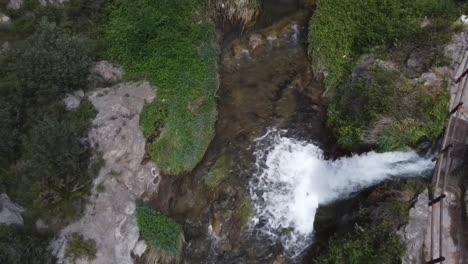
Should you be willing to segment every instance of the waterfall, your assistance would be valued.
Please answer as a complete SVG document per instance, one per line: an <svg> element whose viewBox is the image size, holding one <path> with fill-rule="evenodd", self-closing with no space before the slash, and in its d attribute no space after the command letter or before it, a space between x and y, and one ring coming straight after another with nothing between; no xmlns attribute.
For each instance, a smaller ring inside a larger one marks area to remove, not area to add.
<svg viewBox="0 0 468 264"><path fill-rule="evenodd" d="M331 161L324 159L322 150L314 144L285 137L278 131L271 131L257 141L256 161L257 171L250 183L250 192L254 207L254 215L251 220L251 228L274 240L280 240L289 256L293 256L299 254L312 243L314 219L318 206L344 198L362 189L373 185L387 179L399 177L415 177L427 175L434 165L430 159L422 158L413 151L380 153L372 152Z"/></svg>

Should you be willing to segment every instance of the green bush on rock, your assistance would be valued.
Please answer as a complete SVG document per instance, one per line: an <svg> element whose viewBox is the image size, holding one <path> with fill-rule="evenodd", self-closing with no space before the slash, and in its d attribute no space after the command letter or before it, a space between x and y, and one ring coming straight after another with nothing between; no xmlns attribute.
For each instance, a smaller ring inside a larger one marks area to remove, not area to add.
<svg viewBox="0 0 468 264"><path fill-rule="evenodd" d="M80 258L84 258L88 260L94 260L96 257L97 250L96 249L96 243L94 240L90 239L86 239L81 235L77 233L73 233L71 239L68 243L67 247L66 254L69 257L74 261L75 261Z"/></svg>
<svg viewBox="0 0 468 264"><path fill-rule="evenodd" d="M143 114L142 123L145 136L157 139L150 147L150 154L160 167L163 172L177 174L192 170L203 156L214 135L214 126L217 115L215 98L218 86L217 65L217 50L215 40L215 28L210 18L202 9L207 3L202 0L195 1L189 0L137 0L133 1L113 0L108 7L108 18L104 28L104 38L108 48L107 54L110 59L120 64L125 68L128 79L147 79L158 89L156 102L147 106ZM163 112L162 118L155 116Z"/></svg>
<svg viewBox="0 0 468 264"><path fill-rule="evenodd" d="M169 257L179 258L182 253L184 241L184 237L182 229L180 225L170 218L148 207L137 207L136 213L138 226L140 230L140 234L150 247L162 254L166 255Z"/></svg>

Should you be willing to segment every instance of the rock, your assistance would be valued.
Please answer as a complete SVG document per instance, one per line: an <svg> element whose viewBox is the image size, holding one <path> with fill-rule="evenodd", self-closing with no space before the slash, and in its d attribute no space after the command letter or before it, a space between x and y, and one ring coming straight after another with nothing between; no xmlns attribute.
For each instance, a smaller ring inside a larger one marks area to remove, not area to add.
<svg viewBox="0 0 468 264"><path fill-rule="evenodd" d="M9 42L7 41L8 42L4 42L0 47L0 57L3 54L5 54L10 51L11 46Z"/></svg>
<svg viewBox="0 0 468 264"><path fill-rule="evenodd" d="M428 73L424 73L418 78L418 82L423 84L425 86L431 86L436 85L436 84L441 82L442 80L439 78L438 78L436 74L432 72L426 72Z"/></svg>
<svg viewBox="0 0 468 264"><path fill-rule="evenodd" d="M39 0L39 3L43 6L54 6L56 7L61 6L66 2L69 0Z"/></svg>
<svg viewBox="0 0 468 264"><path fill-rule="evenodd" d="M0 194L0 224L13 225L23 225L23 219L21 215L24 211L24 209L20 206L12 202L6 194Z"/></svg>
<svg viewBox="0 0 468 264"><path fill-rule="evenodd" d="M133 254L139 257L141 257L143 255L147 248L147 245L145 241L143 240L139 240L141 241L138 241L133 249Z"/></svg>
<svg viewBox="0 0 468 264"><path fill-rule="evenodd" d="M387 71L397 71L398 69L398 65L395 63L390 61L386 61L378 59L376 61L375 59L375 64L381 68Z"/></svg>
<svg viewBox="0 0 468 264"><path fill-rule="evenodd" d="M428 192L426 191L419 195L415 204L410 210L409 215L409 220L408 224L398 231L398 234L406 245L406 250L405 254L402 258L402 263L405 264L424 263L423 253L424 247L425 231L426 231L428 215Z"/></svg>
<svg viewBox="0 0 468 264"><path fill-rule="evenodd" d="M11 21L10 17L2 13L0 13L0 28L6 28L11 26Z"/></svg>
<svg viewBox="0 0 468 264"><path fill-rule="evenodd" d="M35 222L35 226L37 230L49 229L48 228L50 227L43 221L45 220L39 219Z"/></svg>
<svg viewBox="0 0 468 264"><path fill-rule="evenodd" d="M80 106L81 102L81 98L72 94L68 94L63 100L63 102L65 105L66 109L70 111L70 110L74 110L78 108Z"/></svg>
<svg viewBox="0 0 468 264"><path fill-rule="evenodd" d="M424 28L430 25L431 24L431 20L429 19L427 18L429 17L424 17L423 21L421 21L420 26L422 28Z"/></svg>
<svg viewBox="0 0 468 264"><path fill-rule="evenodd" d="M7 5L7 9L16 10L20 9L21 8L23 4L23 0L10 0Z"/></svg>
<svg viewBox="0 0 468 264"><path fill-rule="evenodd" d="M264 46L265 44L265 39L262 35L258 34L253 34L249 36L249 47L251 50L255 50L256 48L260 46Z"/></svg>
<svg viewBox="0 0 468 264"><path fill-rule="evenodd" d="M424 71L425 68L429 57L428 55L424 53L424 51L416 49L412 52L411 52L407 61L406 66L410 69L415 71L419 73L423 71Z"/></svg>
<svg viewBox="0 0 468 264"><path fill-rule="evenodd" d="M91 73L90 77L92 81L95 81L107 84L114 84L122 80L122 79L124 72L121 66L114 64L110 63L107 61L98 61L91 69Z"/></svg>
<svg viewBox="0 0 468 264"><path fill-rule="evenodd" d="M92 128L88 134L90 146L98 152L102 154L102 158L105 162L93 184L94 186L83 216L77 221L64 228L52 246L54 256L58 257L58 263L66 263L64 246L68 242L69 234L77 233L95 241L97 250L96 259L90 263L97 264L117 263L122 264L134 264L131 255L135 247L137 251L142 251L142 246L136 247L139 241L139 231L136 220L135 211L137 198L144 200L143 194L152 195L157 189L158 185L153 182L159 177L154 163L150 162L142 163L144 159L146 141L140 128L140 114L145 103L151 102L155 97L154 92L148 82L125 83L109 88L102 88L89 92L85 95L97 110L97 114L92 123ZM102 185L101 192L97 190L96 185ZM78 97L77 92L73 95Z"/></svg>
<svg viewBox="0 0 468 264"><path fill-rule="evenodd" d="M274 259L273 264L285 264L287 263L283 255L278 255L280 256L277 256L275 260Z"/></svg>

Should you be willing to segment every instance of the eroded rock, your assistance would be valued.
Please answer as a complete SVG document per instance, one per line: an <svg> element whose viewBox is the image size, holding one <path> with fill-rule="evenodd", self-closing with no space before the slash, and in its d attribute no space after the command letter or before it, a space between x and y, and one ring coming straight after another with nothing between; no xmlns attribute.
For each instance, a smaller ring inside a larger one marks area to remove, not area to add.
<svg viewBox="0 0 468 264"><path fill-rule="evenodd" d="M86 239L93 239L96 243L97 252L95 261L80 259L80 263L106 264L111 263L128 264L133 263L131 253L135 249L139 252L144 251L142 245L136 246L139 239L139 231L136 221L135 212L137 199L146 199L141 195L155 193L158 183L154 183L159 174L154 164L150 162L142 164L145 153L145 146L146 142L139 125L140 113L144 104L152 101L155 96L153 90L147 81L136 83L124 83L113 87L94 90L86 95L98 112L93 122L93 126L88 135L91 146L102 154L105 165L101 168L98 177L94 180L92 194L83 216L80 220L63 229L59 237L52 245L54 255L58 257L60 263L72 263L65 255L67 242L71 233L79 233Z"/></svg>

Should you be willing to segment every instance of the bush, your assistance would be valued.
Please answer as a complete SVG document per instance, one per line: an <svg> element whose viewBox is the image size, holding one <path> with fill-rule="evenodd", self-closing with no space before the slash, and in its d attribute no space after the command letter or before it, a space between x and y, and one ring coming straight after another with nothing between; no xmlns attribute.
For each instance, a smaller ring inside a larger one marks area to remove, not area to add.
<svg viewBox="0 0 468 264"><path fill-rule="evenodd" d="M35 216L41 216L47 219L55 218L65 221L73 219L80 214L90 189L93 174L89 168L90 150L80 142L80 138L88 131L90 120L95 114L94 110L89 103L84 103L77 112L70 112L56 108L46 117L36 120L32 126L23 137L21 158L0 176L8 194L17 201L28 209L28 214Z"/></svg>
<svg viewBox="0 0 468 264"><path fill-rule="evenodd" d="M96 243L94 240L90 239L86 239L81 235L77 233L73 233L71 239L68 243L66 251L66 256L71 258L74 262L75 261L80 258L84 258L91 261L95 259L96 257Z"/></svg>
<svg viewBox="0 0 468 264"><path fill-rule="evenodd" d="M11 66L13 77L19 88L24 100L40 101L49 101L70 91L87 88L86 82L92 60L93 43L83 37L72 35L50 23L43 21L37 32L27 39L22 48L18 51L15 59Z"/></svg>
<svg viewBox="0 0 468 264"><path fill-rule="evenodd" d="M137 221L141 236L151 246L162 250L168 254L178 256L181 254L184 241L183 231L179 224L170 218L148 207L138 207L136 211Z"/></svg>
<svg viewBox="0 0 468 264"><path fill-rule="evenodd" d="M157 137L156 142L150 146L150 154L160 167L163 172L177 174L192 170L202 158L214 134L214 127L217 115L215 97L218 86L217 67L216 69L217 51L215 44L215 28L210 18L200 9L205 5L204 1L180 0L173 1L165 0L138 0L134 1L114 0L108 7L108 18L104 28L104 39L108 46L108 58L124 66L128 79L147 79L158 89L156 102L146 107L142 119L143 130L146 136L152 138ZM163 117L155 118L162 111ZM154 123L149 119L154 117Z"/></svg>
<svg viewBox="0 0 468 264"><path fill-rule="evenodd" d="M37 233L34 229L35 228L27 229L17 226L12 226L0 225L0 263L11 264L49 264L53 263L51 256L48 250L49 241L52 237L50 235Z"/></svg>
<svg viewBox="0 0 468 264"><path fill-rule="evenodd" d="M360 227L357 226L354 231L342 237L336 236L330 239L327 252L322 254L317 258L316 263L323 264L340 264L344 263L351 264L372 264L376 263L389 264L393 264L400 263L400 259L405 251L404 247L397 234L394 233L392 225L384 221L379 224Z"/></svg>

